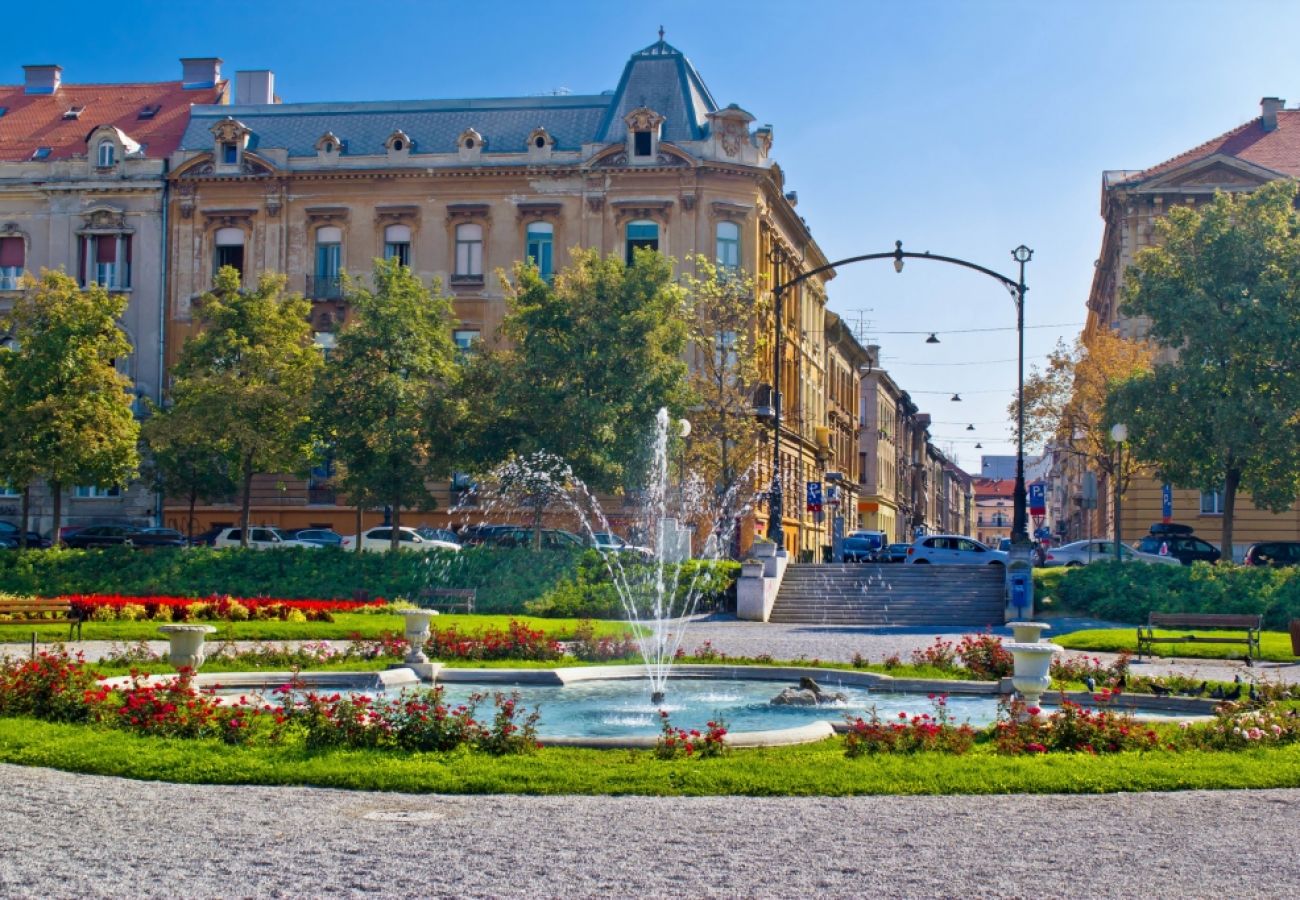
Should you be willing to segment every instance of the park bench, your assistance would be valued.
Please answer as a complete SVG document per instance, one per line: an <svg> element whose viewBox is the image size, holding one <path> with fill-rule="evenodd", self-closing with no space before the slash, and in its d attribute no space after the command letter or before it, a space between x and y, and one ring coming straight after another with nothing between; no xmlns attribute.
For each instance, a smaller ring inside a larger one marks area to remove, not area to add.
<svg viewBox="0 0 1300 900"><path fill-rule="evenodd" d="M1247 658L1259 658L1262 616L1238 614L1179 614L1151 612L1146 626L1137 625L1138 659L1142 657L1144 651L1151 656L1152 644L1202 643L1225 644L1245 644L1247 648ZM1191 633L1174 636L1155 636L1155 628L1170 630L1193 629L1225 629L1246 632L1244 637L1227 636L1220 634L1197 634Z"/></svg>
<svg viewBox="0 0 1300 900"><path fill-rule="evenodd" d="M419 606L450 612L462 611L468 613L473 614L476 597L476 589L427 588L419 592Z"/></svg>
<svg viewBox="0 0 1300 900"><path fill-rule="evenodd" d="M69 641L75 628L77 640L80 640L83 620L80 614L69 601L49 598L0 598L0 625L29 624L69 624Z"/></svg>

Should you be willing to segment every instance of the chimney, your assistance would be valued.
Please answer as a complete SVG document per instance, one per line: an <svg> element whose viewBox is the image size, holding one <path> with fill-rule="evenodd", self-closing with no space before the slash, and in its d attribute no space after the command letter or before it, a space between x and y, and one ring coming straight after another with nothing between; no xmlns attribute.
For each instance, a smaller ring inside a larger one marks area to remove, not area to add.
<svg viewBox="0 0 1300 900"><path fill-rule="evenodd" d="M181 58L182 68L182 88L187 89L213 88L220 79L220 70L222 59L213 57L204 58Z"/></svg>
<svg viewBox="0 0 1300 900"><path fill-rule="evenodd" d="M868 359L868 367L873 369L879 367L880 351L880 346L877 344L870 344L865 347Z"/></svg>
<svg viewBox="0 0 1300 900"><path fill-rule="evenodd" d="M52 94L58 89L61 83L61 77L62 67L56 64L44 64L42 65L27 65L23 66L25 74L25 86L24 93L29 94Z"/></svg>
<svg viewBox="0 0 1300 900"><path fill-rule="evenodd" d="M1276 97L1266 97L1261 99L1260 103L1261 109L1261 121L1265 131L1272 131L1277 129L1277 114L1284 106L1284 100Z"/></svg>
<svg viewBox="0 0 1300 900"><path fill-rule="evenodd" d="M275 103L274 84L274 73L270 70L241 70L236 72L236 105L265 105Z"/></svg>

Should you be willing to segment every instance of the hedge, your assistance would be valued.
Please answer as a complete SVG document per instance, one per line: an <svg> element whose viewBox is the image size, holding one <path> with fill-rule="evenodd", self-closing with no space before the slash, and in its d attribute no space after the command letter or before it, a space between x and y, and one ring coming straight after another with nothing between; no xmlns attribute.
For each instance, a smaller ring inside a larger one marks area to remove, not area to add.
<svg viewBox="0 0 1300 900"><path fill-rule="evenodd" d="M1300 568L1247 567L1198 563L1188 566L1172 566L1101 562L1067 569L1049 592L1061 607L1109 620L1132 623L1146 623L1149 612L1260 614L1269 629L1285 629L1290 620L1300 618Z"/></svg>
<svg viewBox="0 0 1300 900"><path fill-rule="evenodd" d="M203 597L219 594L253 597L266 595L294 599L351 599L358 590L376 598L413 597L426 587L477 588L476 611L486 613L523 613L525 602L540 597L577 568L579 554L523 548L468 548L458 553L346 553L335 549L266 551L206 548L140 551L123 548L95 550L0 551L0 593L54 597L69 594L161 595Z"/></svg>
<svg viewBox="0 0 1300 900"><path fill-rule="evenodd" d="M528 614L551 617L621 619L627 615L607 565L596 553L589 551L581 557L574 572L566 575L543 596L526 604ZM726 560L710 561L693 559L682 563L680 572L674 572L670 565L664 572L664 584L676 586L671 612L677 615L687 607L692 591L696 596L695 611L734 610L736 603L736 581L740 572L740 563ZM625 561L623 566L627 584L633 588L654 583L656 575L651 565ZM648 598L637 598L637 607L646 615L652 601Z"/></svg>

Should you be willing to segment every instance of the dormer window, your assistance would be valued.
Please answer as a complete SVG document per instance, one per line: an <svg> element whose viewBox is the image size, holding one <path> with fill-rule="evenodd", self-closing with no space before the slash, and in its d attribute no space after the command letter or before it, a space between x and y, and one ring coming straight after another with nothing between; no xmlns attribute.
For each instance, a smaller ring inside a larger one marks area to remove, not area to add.
<svg viewBox="0 0 1300 900"><path fill-rule="evenodd" d="M144 107L139 111L137 116L138 120L150 120L154 118L161 109L161 104L151 104Z"/></svg>
<svg viewBox="0 0 1300 900"><path fill-rule="evenodd" d="M238 163L239 149L237 144L233 142L223 142L220 146L221 162L225 165L234 165Z"/></svg>
<svg viewBox="0 0 1300 900"><path fill-rule="evenodd" d="M38 147L32 152L31 160L38 161L47 159L50 155L51 151L51 147Z"/></svg>
<svg viewBox="0 0 1300 900"><path fill-rule="evenodd" d="M663 116L646 107L641 107L630 112L624 119L628 129L628 156L634 162L651 162L657 157L662 125L665 120Z"/></svg>
<svg viewBox="0 0 1300 900"><path fill-rule="evenodd" d="M65 120L78 120L84 111L85 107L80 105L74 105L64 112L62 118Z"/></svg>
<svg viewBox="0 0 1300 900"><path fill-rule="evenodd" d="M327 158L333 158L343 150L343 143L341 139L331 131L327 131L316 141L315 148L320 156Z"/></svg>
<svg viewBox="0 0 1300 900"><path fill-rule="evenodd" d="M101 168L111 168L115 163L115 146L111 140L103 140L98 144L97 153L97 165Z"/></svg>
<svg viewBox="0 0 1300 900"><path fill-rule="evenodd" d="M390 156L394 157L406 158L413 148L413 142L405 132L399 129L393 132L385 141L385 146Z"/></svg>
<svg viewBox="0 0 1300 900"><path fill-rule="evenodd" d="M474 161L479 159L487 143L483 136L473 128L469 128L460 134L457 140L457 148L459 156L462 161Z"/></svg>
<svg viewBox="0 0 1300 900"><path fill-rule="evenodd" d="M638 131L634 133L634 155L638 157L648 157L652 155L652 134L648 131Z"/></svg>
<svg viewBox="0 0 1300 900"><path fill-rule="evenodd" d="M234 174L243 163L242 154L248 148L252 132L246 125L229 116L214 124L209 130L214 140L213 146L214 156L217 167L217 174Z"/></svg>

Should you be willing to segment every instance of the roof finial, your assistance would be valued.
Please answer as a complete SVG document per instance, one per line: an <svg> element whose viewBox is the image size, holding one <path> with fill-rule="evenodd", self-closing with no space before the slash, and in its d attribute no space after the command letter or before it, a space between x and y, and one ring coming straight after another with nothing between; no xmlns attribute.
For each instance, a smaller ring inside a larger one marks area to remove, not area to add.
<svg viewBox="0 0 1300 900"><path fill-rule="evenodd" d="M663 42L665 34L665 31L662 25L660 25L658 31L659 41Z"/></svg>

